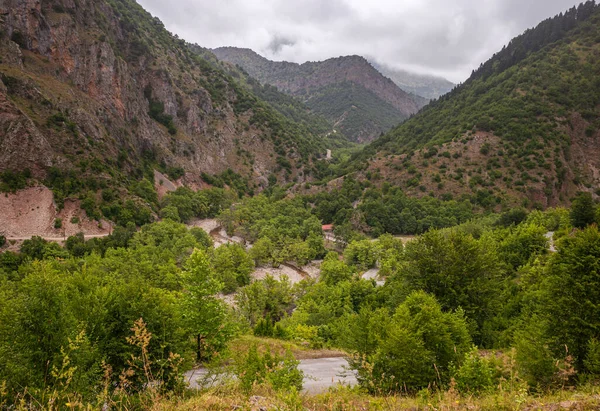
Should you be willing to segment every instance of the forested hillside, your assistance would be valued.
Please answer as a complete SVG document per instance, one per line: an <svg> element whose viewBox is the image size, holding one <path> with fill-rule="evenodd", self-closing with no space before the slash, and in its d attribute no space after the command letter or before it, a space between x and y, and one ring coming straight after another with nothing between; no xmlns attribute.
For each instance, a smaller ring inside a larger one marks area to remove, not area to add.
<svg viewBox="0 0 600 411"><path fill-rule="evenodd" d="M567 202L578 190L597 192L600 186L600 80L597 74L600 70L600 11L592 1L546 21L516 38L504 49L474 72L470 79L427 107L420 113L366 148L346 170L366 169L384 181L391 181L403 185L410 194L423 195L432 192L457 196L464 194L485 196L496 202L528 200L530 204L545 206Z"/></svg>
<svg viewBox="0 0 600 411"><path fill-rule="evenodd" d="M308 62L300 65L295 63L270 61L250 50L231 47L223 47L213 50L218 58L236 65L240 67L262 83L273 85L281 91L300 98L315 112L322 115L334 124L335 128L348 137L351 141L366 142L372 140L418 111L426 103L423 98L410 95L396 86L392 81L382 75L362 57L356 56L339 57L321 62Z"/></svg>

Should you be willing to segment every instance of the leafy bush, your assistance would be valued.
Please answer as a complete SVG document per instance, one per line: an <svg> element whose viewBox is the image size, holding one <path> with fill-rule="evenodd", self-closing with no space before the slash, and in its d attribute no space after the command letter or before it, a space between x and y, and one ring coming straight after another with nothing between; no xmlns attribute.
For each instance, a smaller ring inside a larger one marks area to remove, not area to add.
<svg viewBox="0 0 600 411"><path fill-rule="evenodd" d="M256 345L253 345L249 350L246 356L239 361L236 367L236 374L243 390L249 393L255 385L259 385L265 383L269 383L276 391L289 391L293 389L301 392L303 379L303 372L298 369L299 361L295 360L289 351L283 358L268 351L263 356L259 353Z"/></svg>
<svg viewBox="0 0 600 411"><path fill-rule="evenodd" d="M9 170L0 173L0 192L15 192L18 190L24 189L27 185L27 181L31 176L31 172L27 169L21 172Z"/></svg>
<svg viewBox="0 0 600 411"><path fill-rule="evenodd" d="M579 228L583 228L596 222L596 210L591 193L580 192L574 200L571 209L571 221L574 227Z"/></svg>
<svg viewBox="0 0 600 411"><path fill-rule="evenodd" d="M466 355L464 360L461 366L454 370L453 374L458 390L463 393L476 394L491 390L495 385L497 372L495 364L491 358L482 357L477 348L473 347Z"/></svg>
<svg viewBox="0 0 600 411"><path fill-rule="evenodd" d="M440 387L449 382L451 364L460 364L465 354L470 348L471 341L465 319L461 313L443 313L439 304L433 297L423 292L415 292L408 297L405 302L398 307L386 333L386 338L381 341L375 354L361 361L355 361L353 366L358 369L358 377L360 384L371 391L382 392L405 391L414 392L423 388L435 386Z"/></svg>

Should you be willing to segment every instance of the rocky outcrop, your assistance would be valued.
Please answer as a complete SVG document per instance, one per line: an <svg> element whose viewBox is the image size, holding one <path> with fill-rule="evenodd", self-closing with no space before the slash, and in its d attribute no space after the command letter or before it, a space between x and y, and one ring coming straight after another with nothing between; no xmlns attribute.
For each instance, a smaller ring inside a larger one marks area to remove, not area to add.
<svg viewBox="0 0 600 411"><path fill-rule="evenodd" d="M143 161L159 162L186 170L185 180L191 184L200 183L200 173L217 174L230 168L251 180L258 181L271 174L278 174L281 182L297 177L317 151L325 151L307 136L271 125L282 118L278 113L268 112L269 122L254 121L252 107L244 112L233 110L237 100L250 93L218 68L190 52L186 44L166 31L161 22L148 14L133 0L3 0L0 6L0 170L29 168L42 176L49 167L76 168L84 162L97 162L104 171L119 168L135 173ZM274 142L286 138L279 155L289 155L292 164L303 163L284 171L277 165Z"/></svg>

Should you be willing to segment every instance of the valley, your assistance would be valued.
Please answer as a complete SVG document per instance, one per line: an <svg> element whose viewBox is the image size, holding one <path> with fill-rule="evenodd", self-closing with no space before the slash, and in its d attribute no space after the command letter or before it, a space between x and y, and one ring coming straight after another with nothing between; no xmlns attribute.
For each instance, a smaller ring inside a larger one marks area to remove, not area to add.
<svg viewBox="0 0 600 411"><path fill-rule="evenodd" d="M600 7L588 0L523 31L457 84L429 73L458 73L488 51L490 38L465 39L475 21L466 18L471 11L490 20L490 34L513 30L516 23L490 4L474 4L449 16L443 3L421 15L423 5L326 3L296 4L204 4L191 0L170 6L164 23L133 0L6 0L0 3L0 410L456 410L586 410L600 407ZM400 11L414 14L414 21L393 21ZM533 2L522 21L542 13Z"/></svg>

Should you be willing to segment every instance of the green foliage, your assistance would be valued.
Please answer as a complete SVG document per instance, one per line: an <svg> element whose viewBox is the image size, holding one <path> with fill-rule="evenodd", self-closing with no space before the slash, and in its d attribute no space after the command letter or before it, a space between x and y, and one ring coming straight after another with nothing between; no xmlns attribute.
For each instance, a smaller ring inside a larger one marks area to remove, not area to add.
<svg viewBox="0 0 600 411"><path fill-rule="evenodd" d="M4 235L0 235L0 248L4 247L4 245L5 245L7 241L5 236Z"/></svg>
<svg viewBox="0 0 600 411"><path fill-rule="evenodd" d="M329 252L321 265L320 280L329 285L335 285L341 282L350 280L354 273L352 268L338 258L338 254L334 252Z"/></svg>
<svg viewBox="0 0 600 411"><path fill-rule="evenodd" d="M292 389L299 391L302 390L303 372L298 369L299 361L296 361L289 351L283 358L268 351L262 356L258 351L255 344L250 349L245 357L240 360L236 367L236 374L242 388L245 392L250 392L254 385L259 385L264 383L268 383L277 391L288 391Z"/></svg>
<svg viewBox="0 0 600 411"><path fill-rule="evenodd" d="M27 169L21 172L9 170L4 171L0 173L0 192L15 192L22 189L26 188L28 179L31 178L31 172Z"/></svg>
<svg viewBox="0 0 600 411"><path fill-rule="evenodd" d="M596 222L596 212L595 205L593 201L591 193L585 192L580 192L574 200L571 209L571 222L574 227L579 228L583 228Z"/></svg>
<svg viewBox="0 0 600 411"><path fill-rule="evenodd" d="M502 213L500 217L497 222L498 226L508 227L512 225L517 225L527 219L528 214L526 210L522 208L515 208L503 213Z"/></svg>
<svg viewBox="0 0 600 411"><path fill-rule="evenodd" d="M280 200L262 195L247 199L235 207L222 213L219 218L228 233L237 235L254 244L249 253L257 265L272 264L276 266L286 262L295 262L301 265L324 254L321 225L320 221L315 217L311 215L310 207L303 203L302 198Z"/></svg>
<svg viewBox="0 0 600 411"><path fill-rule="evenodd" d="M62 228L63 224L62 219L60 218L58 218L54 220L54 227L55 229L59 229Z"/></svg>
<svg viewBox="0 0 600 411"><path fill-rule="evenodd" d="M547 267L546 277L542 286L543 296L541 310L547 322L547 336L552 339L550 347L556 356L564 352L565 344L568 348L569 352L575 359L575 368L579 371L583 371L589 341L593 338L597 338L597 331L596 320L600 315L600 234L596 226L591 226L570 237L564 238L560 243L558 252L552 255Z"/></svg>
<svg viewBox="0 0 600 411"><path fill-rule="evenodd" d="M278 321L293 309L293 291L289 279L285 276L278 281L268 274L265 279L254 282L240 289L235 298L239 311L248 322L253 326L258 323L261 319L268 317L274 321Z"/></svg>
<svg viewBox="0 0 600 411"><path fill-rule="evenodd" d="M29 240L25 240L21 246L20 251L27 258L34 260L42 260L46 258L61 257L67 257L68 255L58 244L44 240L42 237L34 236Z"/></svg>
<svg viewBox="0 0 600 411"><path fill-rule="evenodd" d="M589 374L595 378L598 378L600 375L600 344L596 338L591 338L588 343L586 356L584 361L584 365L585 369Z"/></svg>
<svg viewBox="0 0 600 411"><path fill-rule="evenodd" d="M344 258L347 264L356 267L361 270L367 270L374 267L379 257L379 248L377 244L369 240L364 240L360 241L354 241L349 244L344 251Z"/></svg>
<svg viewBox="0 0 600 411"><path fill-rule="evenodd" d="M454 372L453 378L455 379L457 388L460 392L472 394L479 394L493 389L497 382L497 374L496 365L491 357L483 357L477 348L473 347L470 351L466 353L465 358L460 366Z"/></svg>
<svg viewBox="0 0 600 411"><path fill-rule="evenodd" d="M212 188L195 192L187 187L180 187L176 191L168 193L163 199L161 203L161 216L177 221L188 222L194 218L213 218L223 210L230 206L232 199L228 192L218 188Z"/></svg>
<svg viewBox="0 0 600 411"><path fill-rule="evenodd" d="M471 342L466 322L461 313L444 313L434 297L423 292L415 292L409 296L403 304L399 306L388 327L386 338L381 341L375 354L361 363L354 364L358 369L360 383L370 390L379 392L406 391L412 392L430 386L440 387L449 382L451 363L460 364L464 355L469 351Z"/></svg>
<svg viewBox="0 0 600 411"><path fill-rule="evenodd" d="M136 183L131 191L132 193L145 200L151 204L158 204L158 196L153 183L146 179L142 179Z"/></svg>
<svg viewBox="0 0 600 411"><path fill-rule="evenodd" d="M520 373L522 377L530 386L535 387L537 386L548 387L552 382L553 377L556 371L556 362L549 346L547 337L545 333L545 324L539 317L532 317L516 334L514 338L517 355L516 358Z"/></svg>
<svg viewBox="0 0 600 411"><path fill-rule="evenodd" d="M250 284L250 275L254 269L254 264L251 257L248 255L243 247L237 244L227 244L219 247L215 250L212 260L213 266L219 279L224 284L223 292L227 294L233 293L238 287L242 287Z"/></svg>
<svg viewBox="0 0 600 411"><path fill-rule="evenodd" d="M507 263L514 269L524 265L533 257L539 256L545 253L548 247L548 241L545 236L546 232L546 228L538 226L534 224L521 224L515 228L504 230L498 230L495 234L500 240L499 248L500 258Z"/></svg>
<svg viewBox="0 0 600 411"><path fill-rule="evenodd" d="M444 310L463 309L468 321L474 340L479 343L493 337L485 334L486 324L496 314L498 293L502 288L502 280L505 275L502 262L499 258L495 242L487 236L477 239L456 229L451 229L444 231L431 231L406 245L402 269L389 280L400 300L409 290L423 290L435 296Z"/></svg>
<svg viewBox="0 0 600 411"><path fill-rule="evenodd" d="M208 257L205 252L196 248L186 264L186 269L183 274L185 287L184 297L182 303L182 309L185 316L185 323L192 334L197 337L197 360L207 359L224 347L225 343L232 334L232 328L224 327L227 313L223 302L214 296L222 290L223 284L219 282L211 268Z"/></svg>

